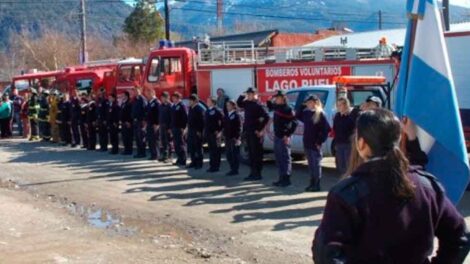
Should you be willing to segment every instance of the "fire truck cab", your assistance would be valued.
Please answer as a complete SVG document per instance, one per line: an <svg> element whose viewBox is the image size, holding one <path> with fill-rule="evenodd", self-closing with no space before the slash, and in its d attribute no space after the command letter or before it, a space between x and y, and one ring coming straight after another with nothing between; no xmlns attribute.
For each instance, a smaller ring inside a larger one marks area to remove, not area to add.
<svg viewBox="0 0 470 264"><path fill-rule="evenodd" d="M142 82L144 90L151 89L155 90L158 97L164 92L174 93L175 92L179 92L186 98L193 93L200 92L196 89L195 78L194 74L196 70L195 63L196 54L195 51L187 48L168 48L164 47L151 51L145 69L145 73Z"/></svg>
<svg viewBox="0 0 470 264"><path fill-rule="evenodd" d="M56 80L62 73L61 71L49 71L47 72L43 72L31 73L15 76L13 77L11 86L9 88L5 89L4 93L11 93L11 89L17 89L20 95L24 95L30 87L41 86L47 89L51 87Z"/></svg>
<svg viewBox="0 0 470 264"><path fill-rule="evenodd" d="M72 97L78 90L78 93L84 92L91 93L97 93L99 89L104 88L104 78L107 73L111 71L110 69L106 68L89 69L86 67L70 67L65 69L63 73L57 79L55 83L55 88L64 93L69 93Z"/></svg>
<svg viewBox="0 0 470 264"><path fill-rule="evenodd" d="M107 93L108 94L112 93L116 93L119 97L123 95L126 90L132 94L133 94L133 89L136 85L140 85L142 82L142 77L144 73L144 66L143 59L132 58L128 58L123 60L118 61L111 71L110 71L105 74L104 87Z"/></svg>

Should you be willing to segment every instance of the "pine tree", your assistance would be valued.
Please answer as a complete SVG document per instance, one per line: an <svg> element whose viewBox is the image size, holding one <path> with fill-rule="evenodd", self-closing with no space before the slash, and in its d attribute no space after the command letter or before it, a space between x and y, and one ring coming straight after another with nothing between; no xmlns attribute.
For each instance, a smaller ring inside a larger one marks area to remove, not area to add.
<svg viewBox="0 0 470 264"><path fill-rule="evenodd" d="M133 11L126 19L123 27L123 31L128 34L130 39L135 42L143 42L150 43L155 41L164 37L164 22L160 14L157 10L153 1L145 0L138 0Z"/></svg>

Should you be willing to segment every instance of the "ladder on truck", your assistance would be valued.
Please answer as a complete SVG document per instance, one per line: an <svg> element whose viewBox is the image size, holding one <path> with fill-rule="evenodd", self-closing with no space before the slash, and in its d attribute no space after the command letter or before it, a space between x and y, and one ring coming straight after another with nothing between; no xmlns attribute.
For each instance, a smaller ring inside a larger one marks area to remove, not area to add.
<svg viewBox="0 0 470 264"><path fill-rule="evenodd" d="M199 65L216 65L239 64L255 64L278 63L292 62L313 61L317 62L336 61L375 59L382 59L377 55L376 48L356 48L334 47L288 47L284 48L262 47L256 47L253 41L235 41L231 42L198 42L198 59Z"/></svg>

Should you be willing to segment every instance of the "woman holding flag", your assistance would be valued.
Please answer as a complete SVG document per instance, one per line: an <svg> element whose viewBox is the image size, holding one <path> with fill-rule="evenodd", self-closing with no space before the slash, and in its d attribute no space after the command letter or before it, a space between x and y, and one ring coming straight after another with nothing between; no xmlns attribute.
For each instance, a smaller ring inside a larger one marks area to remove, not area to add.
<svg viewBox="0 0 470 264"><path fill-rule="evenodd" d="M411 169L399 146L401 134L401 124L391 111L379 109L364 112L359 117L357 122L356 149L363 162L350 176L336 185L329 193L321 225L316 232L312 248L315 264L330 263L408 263L412 264L435 263L463 263L470 247L470 235L467 231L465 221L446 195L444 190L435 177L421 171ZM434 236L438 238L440 247L430 263L428 257L433 251Z"/></svg>

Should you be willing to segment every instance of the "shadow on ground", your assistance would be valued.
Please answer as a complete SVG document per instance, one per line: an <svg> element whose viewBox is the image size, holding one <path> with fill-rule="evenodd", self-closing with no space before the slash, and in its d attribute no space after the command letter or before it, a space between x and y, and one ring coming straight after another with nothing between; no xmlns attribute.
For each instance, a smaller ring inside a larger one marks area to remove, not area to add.
<svg viewBox="0 0 470 264"><path fill-rule="evenodd" d="M326 193L309 194L303 193L303 188L308 184L307 167L303 164L295 164L293 169L296 173L293 186L285 189L273 188L271 184L277 172L273 161L268 161L264 171L265 179L258 183L246 183L241 180L247 173L247 169L243 168L239 177L228 177L224 176L226 168L224 164L220 173L208 174L203 170L189 170L161 163L144 160L136 160L129 156L113 155L96 151L88 151L59 146L48 143L28 142L16 140L0 141L0 148L4 151L13 152L13 157L7 162L14 163L49 164L72 171L75 176L73 179L41 181L25 184L25 186L36 186L69 182L96 180L104 179L110 181L125 181L129 187L123 194L142 193L150 193L149 202L160 202L171 199L181 200L184 207L195 207L205 205L218 205L221 209L209 211L212 215L229 214L233 217L231 223L243 223L262 220L272 220L272 230L277 231L317 226L322 213ZM325 169L324 188L328 189L337 181L338 177L332 169Z"/></svg>

